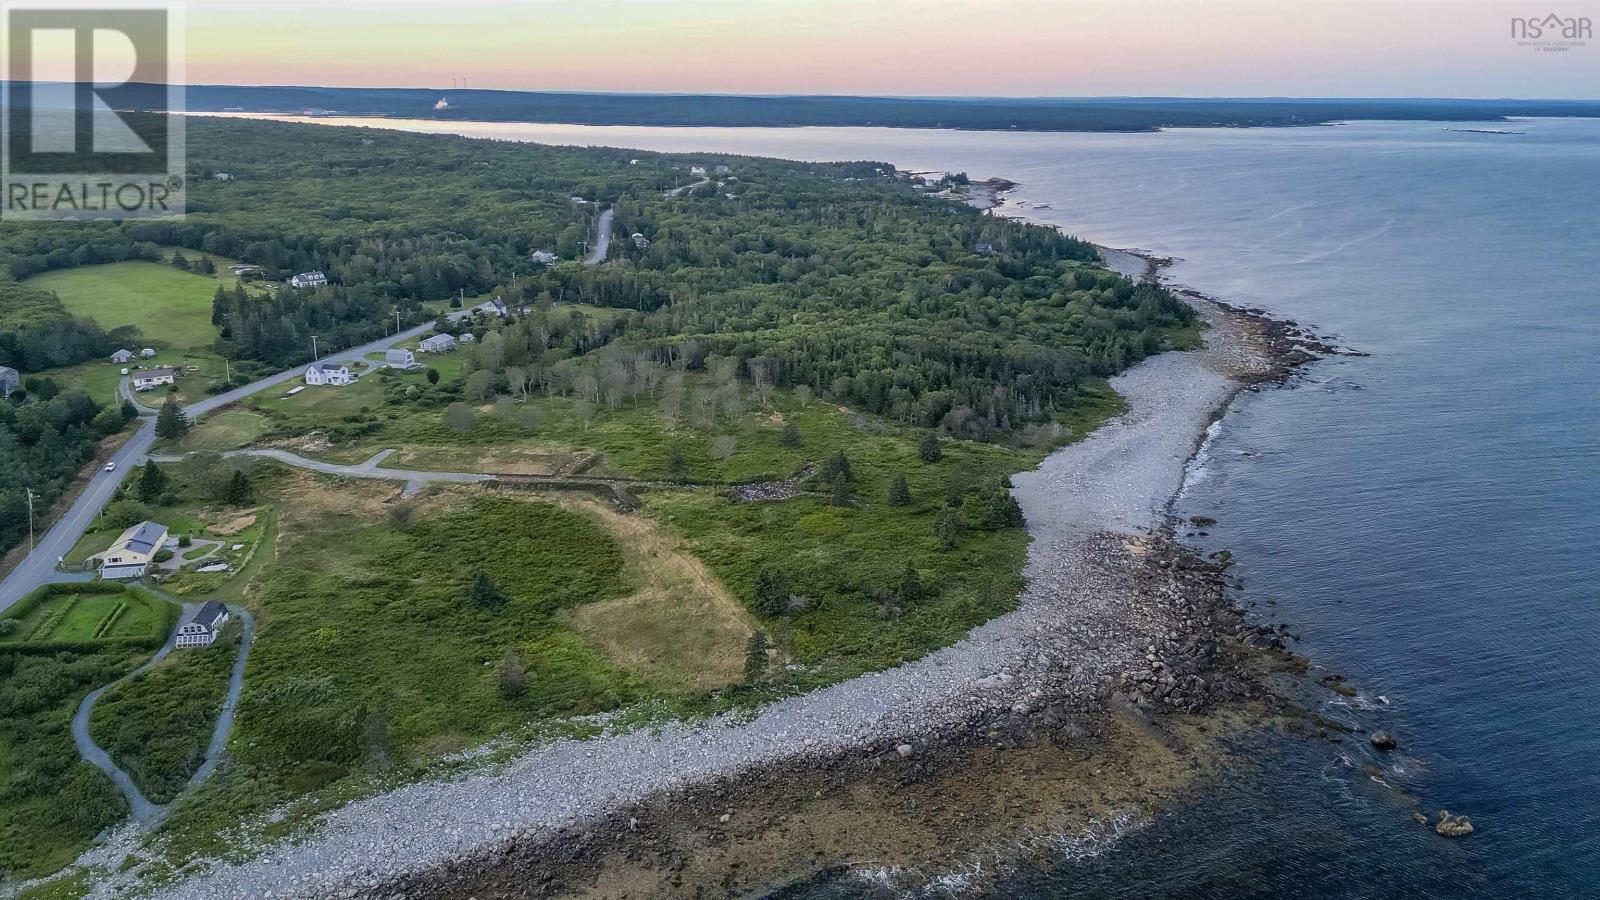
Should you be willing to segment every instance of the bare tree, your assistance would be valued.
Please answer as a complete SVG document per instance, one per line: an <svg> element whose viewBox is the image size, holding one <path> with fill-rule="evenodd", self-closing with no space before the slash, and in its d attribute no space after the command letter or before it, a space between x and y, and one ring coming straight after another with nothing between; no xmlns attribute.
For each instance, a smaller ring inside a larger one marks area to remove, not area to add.
<svg viewBox="0 0 1600 900"><path fill-rule="evenodd" d="M734 435L721 435L714 439L710 448L710 454L717 462L726 463L736 450L737 441Z"/></svg>
<svg viewBox="0 0 1600 900"><path fill-rule="evenodd" d="M764 359L752 359L747 363L752 389L758 404L764 407L768 406L772 391L772 368L770 362Z"/></svg>
<svg viewBox="0 0 1600 900"><path fill-rule="evenodd" d="M670 424L676 424L681 415L685 392L683 375L679 374L673 374L666 379L659 404L660 416Z"/></svg>

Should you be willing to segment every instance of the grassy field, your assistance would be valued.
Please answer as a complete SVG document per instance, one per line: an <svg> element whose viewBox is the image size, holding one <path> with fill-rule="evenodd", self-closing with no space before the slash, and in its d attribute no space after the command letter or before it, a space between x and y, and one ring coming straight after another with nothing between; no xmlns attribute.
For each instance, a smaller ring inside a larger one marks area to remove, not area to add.
<svg viewBox="0 0 1600 900"><path fill-rule="evenodd" d="M757 623L725 585L678 540L661 529L650 517L622 514L597 501L564 497L559 501L564 508L579 511L603 527L616 541L624 557L624 575L636 591L628 595L572 608L566 617L572 628L616 664L647 679L653 686L671 693L690 693L716 689L741 680L745 646Z"/></svg>
<svg viewBox="0 0 1600 900"><path fill-rule="evenodd" d="M79 642L106 639L144 637L164 632L167 620L163 602L129 588L119 593L63 593L50 596L15 619L19 624L11 634L0 637L0 653L8 646L40 642Z"/></svg>
<svg viewBox="0 0 1600 900"><path fill-rule="evenodd" d="M191 429L177 444L175 449L184 452L207 450L222 451L245 446L255 441L267 427L267 419L258 413L243 409L234 408L221 410L205 418L201 424ZM308 387L308 391L317 389Z"/></svg>
<svg viewBox="0 0 1600 900"><path fill-rule="evenodd" d="M218 335L210 320L212 299L218 285L231 289L237 281L224 267L233 261L212 257L219 265L219 275L209 276L179 270L162 263L135 261L71 268L47 273L24 281L26 286L56 293L71 315L92 318L107 330L124 325L139 326L146 346L175 350L208 348ZM185 251L191 262L203 254Z"/></svg>
<svg viewBox="0 0 1600 900"><path fill-rule="evenodd" d="M217 642L208 647L180 649L137 678L106 693L96 704L90 723L91 736L129 774L147 797L158 804L170 801L180 793L203 760L219 714L238 643L239 624L230 622Z"/></svg>

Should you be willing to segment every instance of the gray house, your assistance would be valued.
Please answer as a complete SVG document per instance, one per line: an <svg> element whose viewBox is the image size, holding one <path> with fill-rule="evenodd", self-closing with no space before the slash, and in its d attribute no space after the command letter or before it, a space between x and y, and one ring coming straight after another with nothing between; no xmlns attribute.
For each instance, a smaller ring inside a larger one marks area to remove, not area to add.
<svg viewBox="0 0 1600 900"><path fill-rule="evenodd" d="M21 388L21 375L14 367L0 366L0 398L6 397Z"/></svg>
<svg viewBox="0 0 1600 900"><path fill-rule="evenodd" d="M414 368L418 365L412 351L401 348L393 348L385 351L385 366L394 369L409 369Z"/></svg>
<svg viewBox="0 0 1600 900"><path fill-rule="evenodd" d="M126 349L120 349L111 356L112 361L116 363L128 363L133 361L135 357L133 353Z"/></svg>
<svg viewBox="0 0 1600 900"><path fill-rule="evenodd" d="M445 353L456 349L457 343L455 338L448 334L437 334L420 341L419 349L428 353Z"/></svg>
<svg viewBox="0 0 1600 900"><path fill-rule="evenodd" d="M215 642L221 629L230 620L230 614L226 606L216 601L208 601L187 621L180 625L175 642L175 647L188 647L207 646Z"/></svg>
<svg viewBox="0 0 1600 900"><path fill-rule="evenodd" d="M103 580L126 580L142 577L152 563L156 553L161 550L167 541L168 529L163 525L147 520L130 527L121 534L109 549L100 554L102 564L100 575Z"/></svg>

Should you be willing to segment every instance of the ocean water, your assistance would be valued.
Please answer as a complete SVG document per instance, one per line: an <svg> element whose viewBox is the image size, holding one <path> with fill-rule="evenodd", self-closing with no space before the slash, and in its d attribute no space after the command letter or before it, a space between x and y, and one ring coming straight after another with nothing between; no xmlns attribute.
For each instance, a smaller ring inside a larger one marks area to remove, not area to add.
<svg viewBox="0 0 1600 900"><path fill-rule="evenodd" d="M1242 592L1265 620L1288 622L1312 659L1351 678L1362 694L1352 701L1328 694L1328 714L1397 735L1400 751L1381 758L1363 745L1264 740L1250 749L1256 770L1092 853L1066 853L1050 867L1026 866L988 884L988 897L1600 897L1600 365L1600 120L1532 120L1492 126L1439 123L1364 123L1286 130L1189 130L1137 135L1062 135L837 129L671 129L450 123L446 130L525 140L825 159L883 159L911 169L961 170L1020 182L1009 210L1103 243L1175 257L1174 281L1308 325L1370 355L1322 361L1289 388L1245 395L1230 414L1194 469L1177 511L1218 518L1203 546L1234 550ZM1464 840L1442 839L1409 818L1444 808L1471 816L1479 830ZM875 886L843 877L801 891L807 897L878 896ZM1381 766L1383 785L1362 773L1362 764ZM1525 132L1493 135L1456 130L1488 127Z"/></svg>

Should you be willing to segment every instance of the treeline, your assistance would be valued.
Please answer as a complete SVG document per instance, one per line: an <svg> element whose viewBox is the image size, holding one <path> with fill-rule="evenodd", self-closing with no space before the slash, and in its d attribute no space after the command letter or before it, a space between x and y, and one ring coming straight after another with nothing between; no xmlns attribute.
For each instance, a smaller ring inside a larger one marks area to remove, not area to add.
<svg viewBox="0 0 1600 900"><path fill-rule="evenodd" d="M522 381L565 393L592 382L594 402L651 393L671 382L653 374L661 368L700 372L711 359L749 384L805 388L829 400L899 421L976 439L999 440L1052 426L1080 401L1083 381L1113 374L1164 348L1173 330L1194 323L1192 310L1160 286L1138 285L1100 267L1094 246L1050 229L982 215L957 199L920 196L881 163L819 166L752 160L741 162L730 177L675 198L631 194L616 203L619 231L649 238L647 249L620 240L611 265L590 268L560 267L538 273L507 291L514 303L540 309L554 304L582 303L636 312L612 338L623 346L575 363L546 356L557 347L544 317L508 326L502 355L487 340L469 352L468 370L502 371L498 382L479 375L475 386L492 391ZM524 378L504 377L502 366L515 366Z"/></svg>
<svg viewBox="0 0 1600 900"><path fill-rule="evenodd" d="M138 344L139 330L133 326L124 326L108 332L91 319L71 319L55 294L28 288L11 282L0 281L0 354L0 365L10 366L24 372L34 372L108 356L120 347Z"/></svg>
<svg viewBox="0 0 1600 900"><path fill-rule="evenodd" d="M39 395L31 396L21 403L0 403L0 553L5 552L27 536L29 522L27 489L33 489L35 514L41 518L68 487L78 470L93 458L98 440L121 429L136 414L131 405L103 407L82 392L55 393L55 384L48 379L35 381Z"/></svg>
<svg viewBox="0 0 1600 900"><path fill-rule="evenodd" d="M378 296L370 287L333 285L317 290L284 289L266 297L246 291L240 282L230 291L219 286L213 298L211 319L219 334L216 346L227 357L261 361L275 368L285 368L311 359L314 335L321 353L369 342L394 332L396 324L405 329L426 321L427 315L415 301L394 301Z"/></svg>

